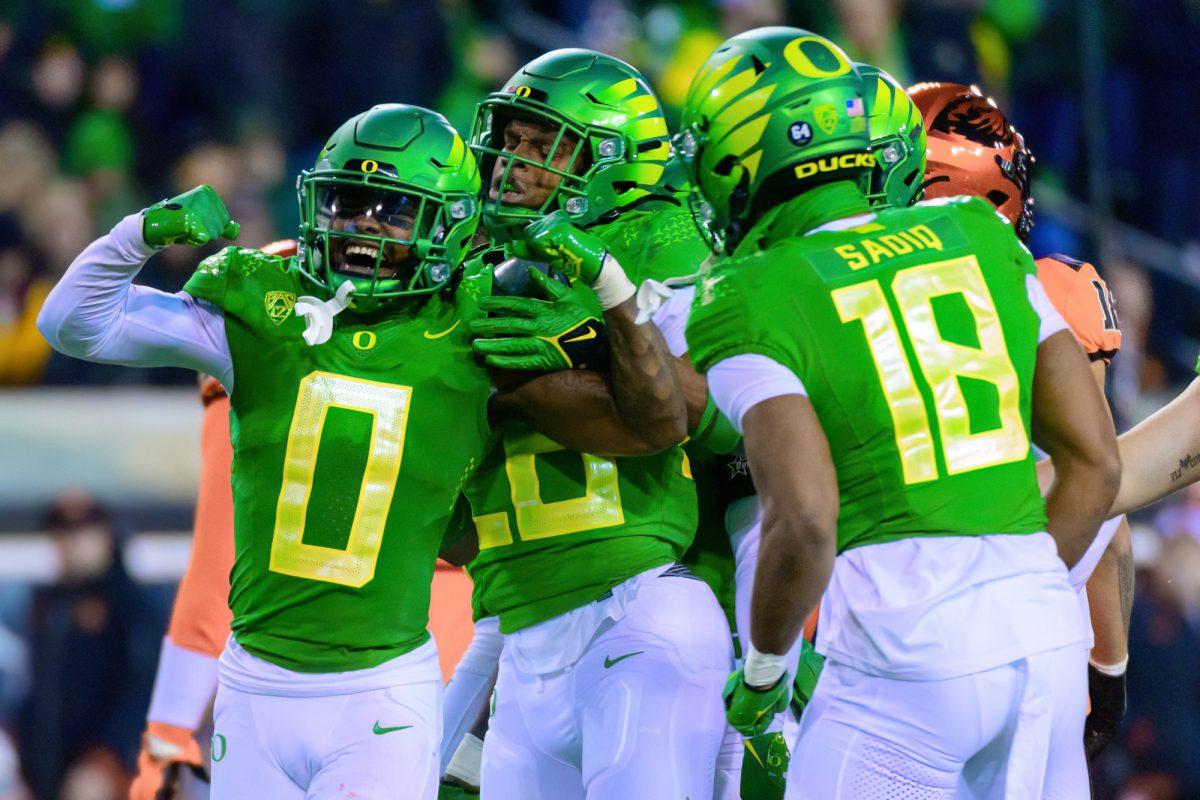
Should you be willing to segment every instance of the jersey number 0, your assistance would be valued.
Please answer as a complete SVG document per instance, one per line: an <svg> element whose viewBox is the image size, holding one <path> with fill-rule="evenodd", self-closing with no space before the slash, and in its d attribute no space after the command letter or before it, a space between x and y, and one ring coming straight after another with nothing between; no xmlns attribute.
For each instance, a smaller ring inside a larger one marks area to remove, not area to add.
<svg viewBox="0 0 1200 800"><path fill-rule="evenodd" d="M269 569L274 572L358 588L372 581L401 464L412 388L315 371L301 380L284 460L282 484L278 500ZM346 547L341 549L303 543L303 533L316 470L318 450L327 413L332 406L369 414L373 417L369 451Z"/></svg>

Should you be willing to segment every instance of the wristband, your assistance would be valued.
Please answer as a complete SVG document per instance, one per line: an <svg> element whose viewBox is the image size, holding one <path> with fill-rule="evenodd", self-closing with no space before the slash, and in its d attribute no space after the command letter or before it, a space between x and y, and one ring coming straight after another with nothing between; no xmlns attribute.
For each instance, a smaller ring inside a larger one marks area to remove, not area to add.
<svg viewBox="0 0 1200 800"><path fill-rule="evenodd" d="M606 253L603 259L600 271L591 287L605 312L619 305L635 295L637 289L628 278L620 264L610 255Z"/></svg>
<svg viewBox="0 0 1200 800"><path fill-rule="evenodd" d="M1117 678L1125 674L1129 659L1127 655L1126 658L1117 664L1107 665L1100 664L1093 660L1089 660L1090 666L1099 673L1108 677Z"/></svg>
<svg viewBox="0 0 1200 800"><path fill-rule="evenodd" d="M760 653L751 641L749 648L749 652L745 659L743 667L743 680L750 688L761 690L769 688L777 683L786 671L786 655L766 654Z"/></svg>
<svg viewBox="0 0 1200 800"><path fill-rule="evenodd" d="M473 788L481 785L481 763L483 748L483 741L471 733L466 733L458 745L444 774L453 777Z"/></svg>

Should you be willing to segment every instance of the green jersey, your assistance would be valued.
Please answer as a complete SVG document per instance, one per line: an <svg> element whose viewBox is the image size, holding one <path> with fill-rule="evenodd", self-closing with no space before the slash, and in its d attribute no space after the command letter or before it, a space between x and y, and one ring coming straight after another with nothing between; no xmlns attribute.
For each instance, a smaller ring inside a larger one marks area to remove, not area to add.
<svg viewBox="0 0 1200 800"><path fill-rule="evenodd" d="M734 255L705 278L697 293L687 335L699 369L740 354L760 354L780 363L801 379L828 438L840 488L839 550L917 536L1030 533L1046 529L1045 509L1036 481L1030 438L1031 393L1040 321L1029 300L1027 280L1037 273L1032 258L986 200L961 198L880 212L871 222L851 229L807 232L798 222L811 198L800 197L778 209L756 227Z"/></svg>
<svg viewBox="0 0 1200 800"><path fill-rule="evenodd" d="M187 293L222 309L235 376L231 400L236 558L231 577L232 629L240 645L255 655L301 673L366 669L410 651L425 641L430 588L438 548L465 477L481 457L488 434L486 407L491 382L472 358L468 328L487 276L466 277L456 289L365 315L341 312L329 342L311 347L301 338L306 323L293 312L297 297L313 290L297 272L295 260L231 247L203 262L184 288Z"/></svg>
<svg viewBox="0 0 1200 800"><path fill-rule="evenodd" d="M678 560L693 539L697 520L697 498L687 456L678 445L653 456L608 458L565 450L549 439L521 425L509 425L465 486L479 538L480 553L469 568L476 585L476 609L499 615L502 632L509 633L553 617L596 600L615 585L643 571ZM634 281L696 272L707 251L684 206L655 199L607 224L592 227ZM575 287L599 315L603 314L590 289Z"/></svg>

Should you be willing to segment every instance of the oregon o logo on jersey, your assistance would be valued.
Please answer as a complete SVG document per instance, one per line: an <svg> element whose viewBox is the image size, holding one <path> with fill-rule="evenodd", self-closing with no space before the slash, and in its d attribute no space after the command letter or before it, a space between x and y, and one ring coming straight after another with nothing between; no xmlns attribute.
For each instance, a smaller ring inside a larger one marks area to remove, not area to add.
<svg viewBox="0 0 1200 800"><path fill-rule="evenodd" d="M375 346L377 339L376 335L373 331L367 330L360 330L353 335L352 342L355 348L359 350L370 350Z"/></svg>

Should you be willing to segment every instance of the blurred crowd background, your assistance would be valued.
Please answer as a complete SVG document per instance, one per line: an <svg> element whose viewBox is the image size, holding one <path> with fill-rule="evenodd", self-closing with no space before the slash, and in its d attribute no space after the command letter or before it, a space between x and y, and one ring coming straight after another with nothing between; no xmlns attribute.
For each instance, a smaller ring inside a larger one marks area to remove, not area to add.
<svg viewBox="0 0 1200 800"><path fill-rule="evenodd" d="M435 0L290 0L0 0L0 438L0 798L118 798L131 768L190 517L188 468L163 468L185 492L159 491L146 469L71 471L105 448L132 448L125 461L156 458L194 442L188 413L161 414L165 404L177 409L196 378L183 370L145 371L85 364L53 354L32 325L43 297L77 253L124 215L202 182L214 185L242 226L241 243L251 247L292 235L297 225L295 177L340 122L378 102L400 101L438 108L465 134L476 102L530 58L555 47L588 46L623 57L645 71L673 115L698 64L728 35L767 23L799 25L833 37L856 59L883 66L904 83L938 79L981 84L1007 111L1036 155L1034 254L1062 252L1095 262L1115 293L1125 338L1109 383L1121 430L1161 405L1189 379L1200 345L1200 151L1192 140L1200 118L1188 75L1200 75L1200 4L1192 0ZM1095 774L1098 798L1200 798L1200 491L1143 512L1135 521L1138 586L1132 631L1128 722ZM177 291L206 252L173 247L151 260L140 280L168 291ZM150 453L113 427L114 407L173 430L183 443ZM57 496L66 481L82 486Z"/></svg>

